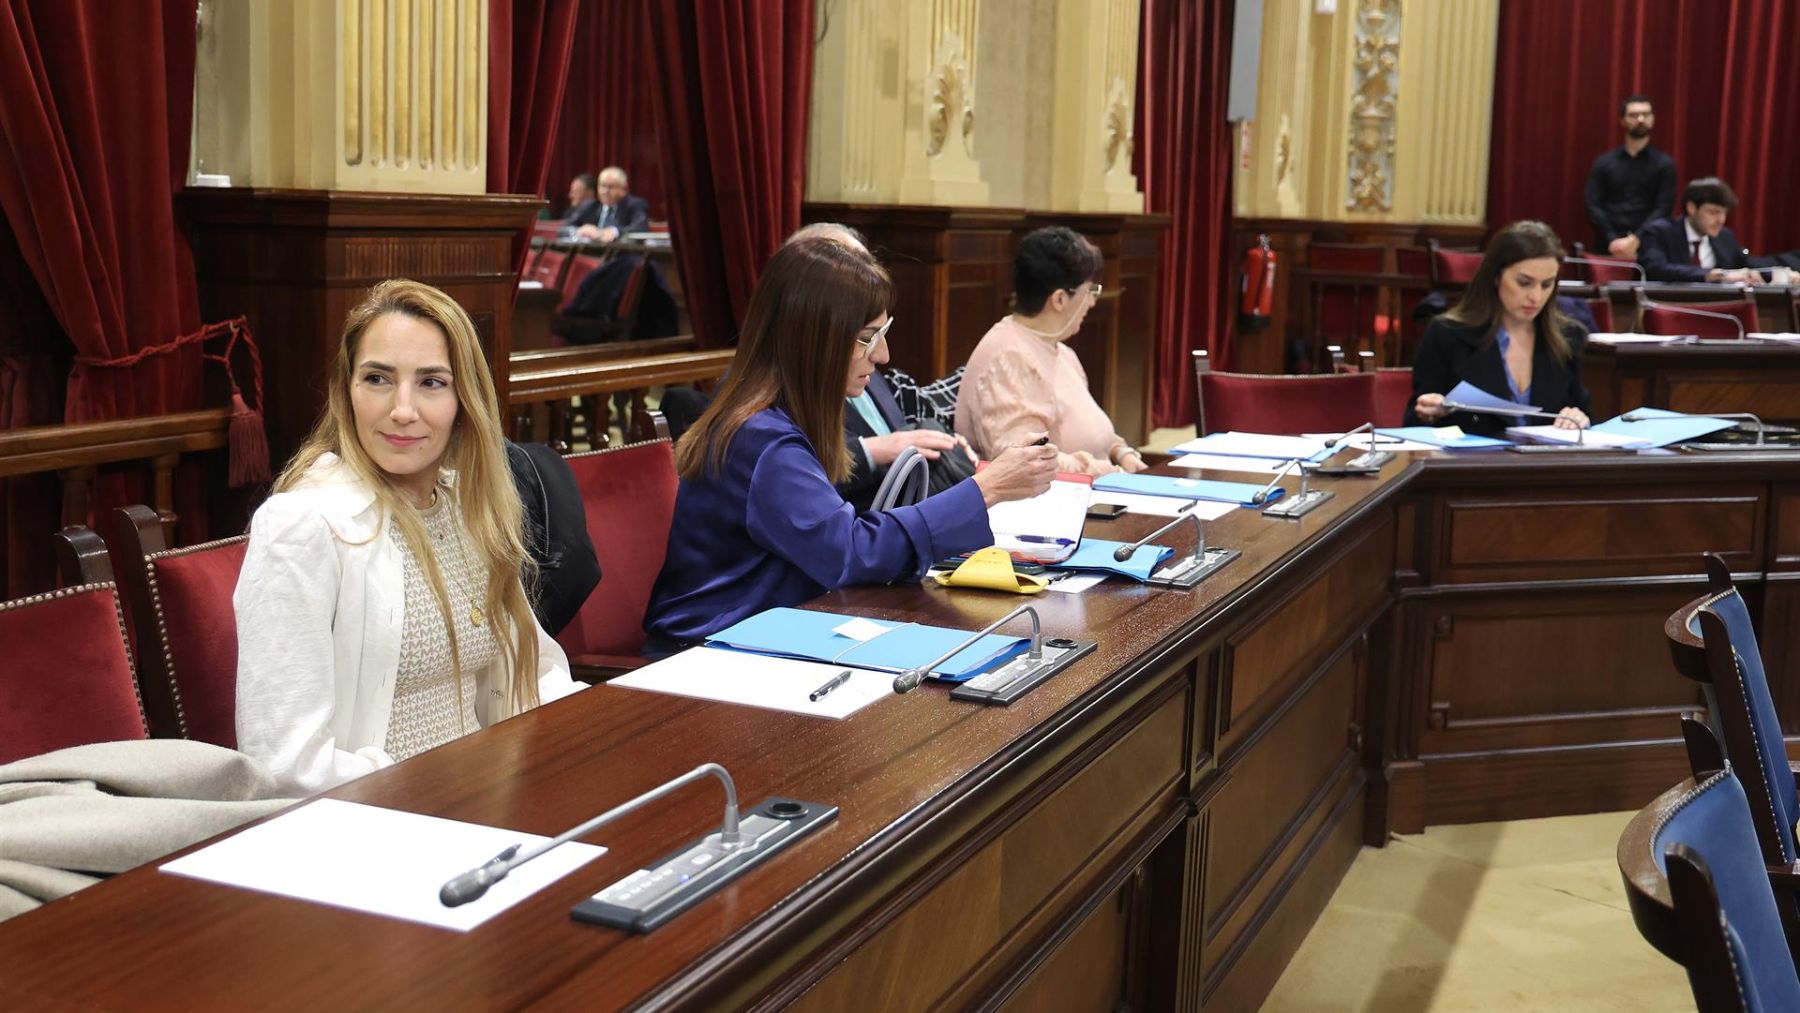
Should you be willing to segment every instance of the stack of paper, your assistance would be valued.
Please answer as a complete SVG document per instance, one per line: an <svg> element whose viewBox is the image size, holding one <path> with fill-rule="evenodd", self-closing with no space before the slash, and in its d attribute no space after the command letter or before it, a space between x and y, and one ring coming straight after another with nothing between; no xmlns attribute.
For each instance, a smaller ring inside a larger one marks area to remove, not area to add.
<svg viewBox="0 0 1800 1013"><path fill-rule="evenodd" d="M1273 501L1284 493L1279 486L1269 491L1265 499L1256 498L1265 490L1263 485L1178 478L1140 473L1135 474L1115 473L1096 478L1095 490L1191 500L1206 500L1241 505L1261 505Z"/></svg>
<svg viewBox="0 0 1800 1013"><path fill-rule="evenodd" d="M1559 428L1552 424L1540 425L1509 427L1506 431L1508 435L1517 439L1550 444L1562 444L1623 449L1638 449L1650 447L1651 441L1643 436L1626 435L1592 428L1581 432L1571 429Z"/></svg>
<svg viewBox="0 0 1800 1013"><path fill-rule="evenodd" d="M1213 454L1184 454L1169 461L1172 466L1190 469L1222 470L1253 474L1272 474L1287 466L1290 461L1262 458L1225 456Z"/></svg>
<svg viewBox="0 0 1800 1013"><path fill-rule="evenodd" d="M1234 432L1213 433L1172 447L1173 454L1198 454L1228 457L1242 457L1281 461L1298 459L1315 462L1330 456L1332 450L1325 447L1323 440L1306 437Z"/></svg>
<svg viewBox="0 0 1800 1013"><path fill-rule="evenodd" d="M1508 441L1464 433L1458 426L1435 427L1431 426L1413 426L1377 429L1377 433L1427 445L1441 449L1481 450L1500 449L1511 445Z"/></svg>
<svg viewBox="0 0 1800 1013"><path fill-rule="evenodd" d="M1069 557L1081 539L1092 488L1091 479L1081 475L1080 479L1059 476L1045 493L1028 499L999 503L989 507L989 523L997 544L1018 559L1046 563L1053 563Z"/></svg>
<svg viewBox="0 0 1800 1013"><path fill-rule="evenodd" d="M719 648L697 646L608 681L608 686L658 692L841 720L876 701L892 695L892 675L874 671ZM850 678L814 701L812 696L846 670Z"/></svg>
<svg viewBox="0 0 1800 1013"><path fill-rule="evenodd" d="M1661 447L1728 429L1736 425L1735 421L1641 407L1594 426L1590 432L1605 433L1642 440L1645 447Z"/></svg>
<svg viewBox="0 0 1800 1013"><path fill-rule="evenodd" d="M803 659L896 673L928 664L968 638L974 632L914 623L881 622L833 613L791 608L777 608L763 611L707 638L710 644L781 657ZM933 677L954 681L968 679L1024 650L1029 642L1023 637L988 634L932 670Z"/></svg>
<svg viewBox="0 0 1800 1013"><path fill-rule="evenodd" d="M1194 512L1204 521L1213 520L1226 515L1238 508L1237 503L1191 501L1156 495L1144 495L1125 492L1096 489L1092 496L1091 503L1111 503L1124 506L1129 513L1151 516L1173 517L1184 512Z"/></svg>
<svg viewBox="0 0 1800 1013"><path fill-rule="evenodd" d="M1597 332L1588 334L1588 342L1609 345L1666 343L1670 342L1670 336L1633 333L1618 333Z"/></svg>

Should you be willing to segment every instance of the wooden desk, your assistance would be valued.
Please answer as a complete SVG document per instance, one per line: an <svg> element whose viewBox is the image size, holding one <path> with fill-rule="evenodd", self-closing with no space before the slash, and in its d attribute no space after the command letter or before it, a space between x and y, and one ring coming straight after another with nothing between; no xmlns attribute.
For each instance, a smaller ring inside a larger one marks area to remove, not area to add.
<svg viewBox="0 0 1800 1013"><path fill-rule="evenodd" d="M1697 592L1700 550L1725 550L1764 618L1772 685L1790 729L1800 722L1800 686L1789 631L1800 616L1800 452L1773 455L1404 456L1376 478L1324 480L1339 496L1303 520L1280 523L1243 510L1209 526L1209 538L1246 554L1193 594L1119 585L1041 598L1046 633L1099 639L1099 650L1010 709L956 704L936 685L835 722L599 687L342 787L335 796L540 833L556 832L707 759L728 765L748 802L779 792L841 805L838 821L649 936L634 937L569 921L571 905L717 820L718 794L697 788L601 833L610 853L466 936L136 870L0 927L0 981L22 1001L99 1009L284 1007L611 1008L640 1004L689 1008L913 1009L962 1007L1255 1009L1364 842L1422 822L1641 804L1680 776L1675 713L1698 703L1664 656L1661 617ZM976 627L1005 613L1016 597L893 586L826 594L821 608ZM1154 518L1091 523L1092 534L1125 539L1151 530Z"/></svg>
<svg viewBox="0 0 1800 1013"><path fill-rule="evenodd" d="M1633 344L1611 345L1589 342L1582 357L1583 380L1591 394L1591 417L1600 420L1637 407L1655 407L1687 412L1754 412L1770 423L1800 424L1800 345L1754 341L1741 343L1698 345Z"/></svg>
<svg viewBox="0 0 1800 1013"><path fill-rule="evenodd" d="M1598 291L1612 302L1615 328L1629 332L1638 330L1638 307L1635 290L1641 287L1649 298L1662 302L1696 305L1699 309L1709 302L1727 301L1741 298L1742 286L1703 283L1613 282L1598 287ZM1751 288L1758 310L1759 330L1770 332L1790 332L1796 325L1793 318L1796 288L1782 286L1758 285ZM1561 295L1576 295L1571 286L1564 286ZM1585 286L1591 294L1595 286Z"/></svg>

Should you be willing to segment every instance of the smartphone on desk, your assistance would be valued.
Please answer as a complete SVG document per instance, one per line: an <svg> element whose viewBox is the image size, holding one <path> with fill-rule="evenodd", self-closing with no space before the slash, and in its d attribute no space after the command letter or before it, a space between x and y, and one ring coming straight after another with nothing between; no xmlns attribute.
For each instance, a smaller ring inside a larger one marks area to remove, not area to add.
<svg viewBox="0 0 1800 1013"><path fill-rule="evenodd" d="M1126 506L1116 503L1091 503L1086 510L1086 516L1090 519L1108 520L1117 518L1126 512Z"/></svg>
<svg viewBox="0 0 1800 1013"><path fill-rule="evenodd" d="M1046 568L1043 564L1021 561L1016 559L1011 562L1015 573L1034 575L1043 573ZM968 554L959 554L939 561L933 564L933 569L954 570L969 558Z"/></svg>

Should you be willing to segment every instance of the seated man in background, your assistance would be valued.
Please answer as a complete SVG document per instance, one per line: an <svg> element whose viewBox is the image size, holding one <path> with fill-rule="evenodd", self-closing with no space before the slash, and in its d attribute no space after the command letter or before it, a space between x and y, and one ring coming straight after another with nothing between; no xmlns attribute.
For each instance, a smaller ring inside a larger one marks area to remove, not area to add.
<svg viewBox="0 0 1800 1013"><path fill-rule="evenodd" d="M624 169L611 165L600 172L598 178L598 206L595 219L591 224L583 224L576 230L579 238L604 242L613 242L623 235L646 230L649 224L649 211L647 201L628 192L628 180Z"/></svg>
<svg viewBox="0 0 1800 1013"><path fill-rule="evenodd" d="M1637 256L1649 280L1664 282L1720 282L1751 285L1758 281L1757 271L1751 270L1752 260L1741 246L1734 232L1725 225L1729 213L1737 204L1737 198L1728 185L1716 177L1703 177L1688 183L1683 194L1684 216L1655 220L1639 231Z"/></svg>
<svg viewBox="0 0 1800 1013"><path fill-rule="evenodd" d="M598 221L601 206L597 196L597 179L592 173L581 173L571 181L568 194L569 214L564 223L564 228L568 230L577 230L584 226L592 226Z"/></svg>

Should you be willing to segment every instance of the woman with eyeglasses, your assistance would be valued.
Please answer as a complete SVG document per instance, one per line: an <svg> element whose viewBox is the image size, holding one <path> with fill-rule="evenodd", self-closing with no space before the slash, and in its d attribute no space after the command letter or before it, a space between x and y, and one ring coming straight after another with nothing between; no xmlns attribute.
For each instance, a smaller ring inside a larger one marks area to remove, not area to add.
<svg viewBox="0 0 1800 1013"><path fill-rule="evenodd" d="M1014 260L1014 312L996 323L978 343L965 369L956 407L954 427L982 456L1022 441L1027 434L1043 431L1060 450L1058 470L1097 476L1121 470L1135 473L1147 467L1141 455L1116 433L1110 419L1090 393L1084 368L1066 342L1078 332L1089 310L1100 295L1101 254L1091 242L1067 227L1049 227L1036 230L1024 238Z"/></svg>
<svg viewBox="0 0 1800 1013"><path fill-rule="evenodd" d="M767 608L798 605L836 587L919 579L933 560L993 544L986 508L993 503L1036 496L1050 487L1058 453L1053 445L1030 445L1042 432L992 459L985 471L916 505L859 514L834 488L852 467L843 433L847 400L861 393L875 368L874 356L889 320L890 278L868 253L824 237L787 243L767 264L751 297L735 357L718 395L675 446L680 484L667 553L646 612L647 657L663 657Z"/></svg>

